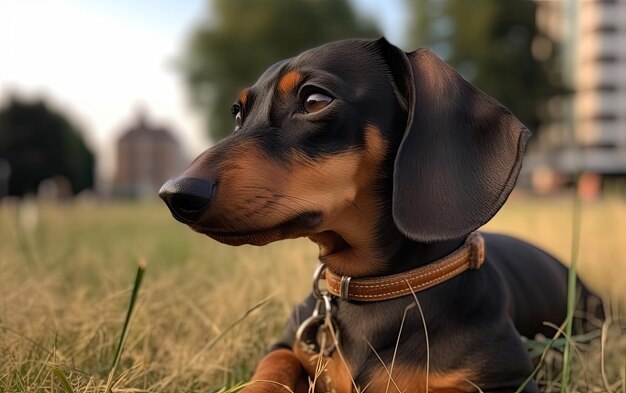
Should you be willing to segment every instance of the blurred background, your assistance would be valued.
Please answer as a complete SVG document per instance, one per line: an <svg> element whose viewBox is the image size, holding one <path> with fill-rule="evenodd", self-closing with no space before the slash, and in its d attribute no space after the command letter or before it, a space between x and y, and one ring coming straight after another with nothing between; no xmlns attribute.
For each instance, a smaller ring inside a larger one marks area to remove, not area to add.
<svg viewBox="0 0 626 393"><path fill-rule="evenodd" d="M626 29L626 1L604 1L390 0L383 3L373 0L262 0L99 1L83 0L5 0L0 3L0 197L34 194L49 198L67 198L75 195L153 199L164 180L178 173L197 154L231 132L233 127L229 107L239 91L257 78L270 64L326 41L349 37L381 37L408 51L427 46L456 68L464 77L508 106L534 133L519 183L523 190L537 194L554 194L570 186L581 173L580 191L590 200L609 190L624 196L626 169Z"/></svg>

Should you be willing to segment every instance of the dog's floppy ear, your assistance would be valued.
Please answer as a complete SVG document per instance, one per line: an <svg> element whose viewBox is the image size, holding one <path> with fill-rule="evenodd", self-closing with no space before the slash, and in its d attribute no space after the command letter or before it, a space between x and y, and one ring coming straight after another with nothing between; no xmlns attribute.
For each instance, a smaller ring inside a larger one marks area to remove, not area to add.
<svg viewBox="0 0 626 393"><path fill-rule="evenodd" d="M396 225L405 236L416 241L431 242L459 238L478 228L492 218L504 203L513 188L520 170L523 152L530 133L512 113L495 100L466 81L449 66L426 48L407 54L382 39L377 42L392 72L398 93L404 97L408 108L407 124L396 156L393 179L393 217Z"/></svg>

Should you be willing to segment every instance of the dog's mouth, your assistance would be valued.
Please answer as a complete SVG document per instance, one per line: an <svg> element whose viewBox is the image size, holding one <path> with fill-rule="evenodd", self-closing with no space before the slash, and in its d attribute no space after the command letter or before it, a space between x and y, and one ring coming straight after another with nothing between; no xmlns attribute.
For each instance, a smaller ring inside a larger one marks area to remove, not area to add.
<svg viewBox="0 0 626 393"><path fill-rule="evenodd" d="M245 244L260 246L279 240L297 238L307 236L314 232L317 227L321 224L322 218L322 214L318 212L306 212L298 215L279 224L265 228L253 228L236 231L229 231L197 225L190 225L191 229L197 232L202 233L222 243L233 246L237 246Z"/></svg>
<svg viewBox="0 0 626 393"><path fill-rule="evenodd" d="M322 232L311 235L309 235L309 239L315 243L320 247L320 258L323 259L328 256L337 254L352 247L348 244L344 238L337 233L333 231L328 230Z"/></svg>

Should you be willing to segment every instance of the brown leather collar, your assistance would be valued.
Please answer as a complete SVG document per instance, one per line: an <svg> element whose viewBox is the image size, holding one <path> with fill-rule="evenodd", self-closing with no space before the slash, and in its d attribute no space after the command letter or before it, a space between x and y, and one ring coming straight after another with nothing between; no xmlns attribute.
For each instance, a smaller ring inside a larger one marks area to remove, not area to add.
<svg viewBox="0 0 626 393"><path fill-rule="evenodd" d="M478 269L484 261L484 238L477 232L472 232L462 246L450 254L425 266L393 275L368 278L356 278L336 275L326 268L324 272L327 283L328 291L332 294L346 300L369 302L385 300L401 297L427 289L458 275L469 269Z"/></svg>

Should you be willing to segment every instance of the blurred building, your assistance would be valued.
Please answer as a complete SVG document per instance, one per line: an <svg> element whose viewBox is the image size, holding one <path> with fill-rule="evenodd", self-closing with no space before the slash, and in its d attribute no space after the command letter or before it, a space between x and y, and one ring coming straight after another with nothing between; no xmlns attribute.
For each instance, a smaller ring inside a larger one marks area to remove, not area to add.
<svg viewBox="0 0 626 393"><path fill-rule="evenodd" d="M158 190L166 180L180 174L184 165L184 159L181 146L171 131L164 127L149 122L145 114L140 113L135 122L130 128L123 132L116 145L116 171L114 193L119 196L147 199L156 198Z"/></svg>
<svg viewBox="0 0 626 393"><path fill-rule="evenodd" d="M580 171L588 175L582 179L590 179L600 188L602 178L626 176L626 1L620 0L606 1L537 1L537 12L536 17L538 33L533 44L533 53L539 60L550 61L560 66L561 78L571 93L551 98L545 107L546 121L539 131L536 143L524 166L532 181L533 186L540 191L546 191L567 183Z"/></svg>

